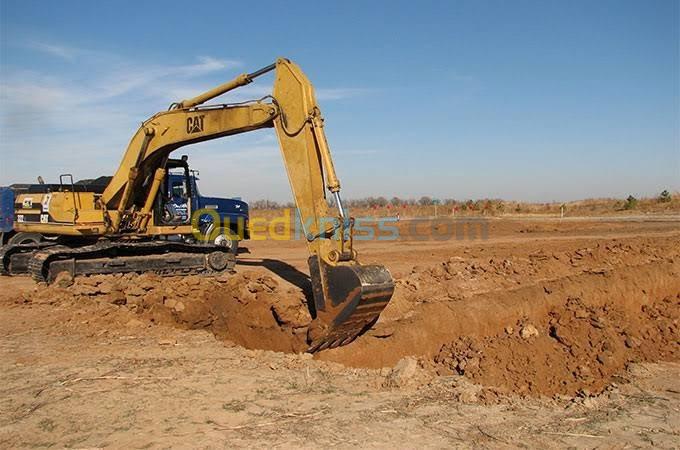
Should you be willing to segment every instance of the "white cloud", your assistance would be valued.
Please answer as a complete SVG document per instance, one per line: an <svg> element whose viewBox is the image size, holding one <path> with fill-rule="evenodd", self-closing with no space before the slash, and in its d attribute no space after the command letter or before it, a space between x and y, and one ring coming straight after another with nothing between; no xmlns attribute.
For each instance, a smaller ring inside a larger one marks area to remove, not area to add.
<svg viewBox="0 0 680 450"><path fill-rule="evenodd" d="M230 59L219 59L208 56L198 56L198 63L185 66L179 66L169 73L169 75L175 74L183 76L196 76L212 72L223 70L227 70L241 67L244 65L241 61Z"/></svg>
<svg viewBox="0 0 680 450"><path fill-rule="evenodd" d="M67 60L72 60L83 50L76 48L63 45L59 45L36 41L28 41L23 45L27 48Z"/></svg>
<svg viewBox="0 0 680 450"><path fill-rule="evenodd" d="M195 64L167 66L134 64L116 57L103 58L103 53L91 58L94 52L69 50L65 47L52 46L63 50L64 54L77 55L87 73L60 77L40 72L5 68L0 79L0 135L5 145L10 144L7 139L30 128L33 133L40 133L47 125L50 133L82 129L85 123L95 133L100 126L108 128L122 124L120 120L126 115L140 121L163 105L182 98L172 96L178 80L190 80L243 65L240 61L219 59L206 56L199 57ZM143 101L150 106L144 109L132 105ZM40 124L41 129L35 129L36 124Z"/></svg>
<svg viewBox="0 0 680 450"><path fill-rule="evenodd" d="M158 97L168 101L167 87L177 83L177 80L183 80L199 78L214 73L222 71L228 71L242 65L241 61L231 60L223 60L204 56L198 58L198 62L193 64L168 66L150 65L143 65L128 63L117 64L117 67L101 78L92 80L91 100L100 101L132 92L141 97Z"/></svg>
<svg viewBox="0 0 680 450"><path fill-rule="evenodd" d="M32 70L5 64L0 67L0 151L3 162L0 166L0 185L31 181L39 174L49 181L55 181L61 173L72 172L77 179L113 173L132 135L142 121L171 103L195 96L242 72L243 62L237 59L223 59L203 54L190 63L165 65L135 62L114 54L53 43L30 41L23 46L38 53L60 58L69 63L60 67L61 73ZM247 198L290 198L287 180L273 130L268 130L187 147L178 152L191 152L193 166L201 170L203 186L206 192L218 195L241 195ZM229 93L216 101L233 103L262 98L272 92L271 79L267 78ZM317 96L320 101L338 100L366 94L369 90L352 88L317 88Z"/></svg>

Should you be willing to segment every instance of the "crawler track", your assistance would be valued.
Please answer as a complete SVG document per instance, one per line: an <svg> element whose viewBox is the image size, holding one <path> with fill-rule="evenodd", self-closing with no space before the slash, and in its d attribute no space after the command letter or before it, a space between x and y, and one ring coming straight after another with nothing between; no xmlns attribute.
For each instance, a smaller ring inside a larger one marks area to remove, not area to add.
<svg viewBox="0 0 680 450"><path fill-rule="evenodd" d="M84 275L122 273L133 272L150 272L165 276L193 274L213 274L232 271L235 264L235 258L227 249L222 247L160 241L132 242L103 241L95 244L78 247L70 247L59 245L39 249L32 254L26 271L38 282L52 282L59 272L66 271L75 276Z"/></svg>
<svg viewBox="0 0 680 450"><path fill-rule="evenodd" d="M27 273L28 269L28 262L34 253L38 251L56 245L52 242L42 242L40 243L18 244L10 244L0 247L0 275L14 275Z"/></svg>

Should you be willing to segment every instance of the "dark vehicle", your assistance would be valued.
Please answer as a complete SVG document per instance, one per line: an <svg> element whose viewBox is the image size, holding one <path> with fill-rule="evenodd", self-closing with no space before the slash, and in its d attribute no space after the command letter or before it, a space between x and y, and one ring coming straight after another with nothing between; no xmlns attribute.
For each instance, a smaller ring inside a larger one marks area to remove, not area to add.
<svg viewBox="0 0 680 450"><path fill-rule="evenodd" d="M4 244L5 240L13 230L14 212L14 192L8 187L0 187L0 245Z"/></svg>
<svg viewBox="0 0 680 450"><path fill-rule="evenodd" d="M161 192L165 198L157 200L157 205L162 205L163 210L159 211L162 222L167 225L188 223L190 221L200 232L200 239L231 248L236 252L240 240L249 239L249 209L247 203L237 198L202 197L198 186L199 174L196 170L190 170L185 158L178 160L169 159L166 165L168 172Z"/></svg>

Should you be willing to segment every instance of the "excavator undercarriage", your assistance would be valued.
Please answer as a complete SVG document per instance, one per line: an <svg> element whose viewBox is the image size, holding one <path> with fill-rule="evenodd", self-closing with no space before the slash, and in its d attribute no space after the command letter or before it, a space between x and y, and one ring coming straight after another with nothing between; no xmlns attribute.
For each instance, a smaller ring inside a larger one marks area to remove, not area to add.
<svg viewBox="0 0 680 450"><path fill-rule="evenodd" d="M133 272L152 272L163 276L194 274L208 275L232 272L236 264L235 252L196 237L197 229L193 224L169 225L158 217L159 188L166 175L166 166L170 153L185 145L264 128L275 129L309 251L309 265L313 296L310 307L314 320L309 333L309 351L313 352L347 344L375 323L393 294L394 282L385 266L359 264L353 245L353 220L343 208L339 184L323 129L324 125L312 85L296 64L280 57L274 64L237 78L191 99L172 104L168 111L158 113L143 123L130 142L117 171L103 190L97 192L65 187L56 192L20 195L15 201L15 231L46 237L40 241L6 245L0 249L0 272L9 275L28 273L37 281L51 283L61 271L76 276ZM207 101L246 84L271 71L275 72L273 95L249 103L205 105ZM326 190L331 194L336 212L332 212Z"/></svg>
<svg viewBox="0 0 680 450"><path fill-rule="evenodd" d="M211 275L232 271L236 263L234 253L225 247L213 245L198 245L177 241L161 241L157 240L139 241L117 241L103 240L92 244L72 247L53 243L5 245L0 251L0 259L2 263L2 273L9 275L29 274L35 281L51 283L60 272L66 272L75 277L94 274L137 273L151 272L163 276L172 276L196 274L203 275Z"/></svg>

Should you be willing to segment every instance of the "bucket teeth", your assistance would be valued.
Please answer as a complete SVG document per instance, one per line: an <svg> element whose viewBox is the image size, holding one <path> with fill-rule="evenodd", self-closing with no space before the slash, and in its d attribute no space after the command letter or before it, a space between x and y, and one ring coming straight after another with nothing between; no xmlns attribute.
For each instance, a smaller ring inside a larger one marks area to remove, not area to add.
<svg viewBox="0 0 680 450"><path fill-rule="evenodd" d="M316 256L311 256L309 261L316 314L316 319L323 324L324 332L313 340L307 351L311 353L348 344L364 331L373 325L391 298L394 290L394 283L389 271L382 265L361 265L355 262L334 266L329 265Z"/></svg>

